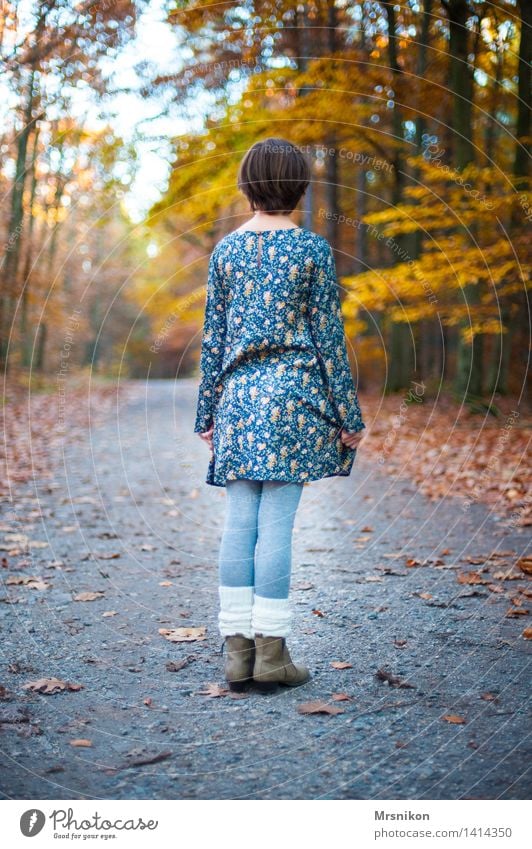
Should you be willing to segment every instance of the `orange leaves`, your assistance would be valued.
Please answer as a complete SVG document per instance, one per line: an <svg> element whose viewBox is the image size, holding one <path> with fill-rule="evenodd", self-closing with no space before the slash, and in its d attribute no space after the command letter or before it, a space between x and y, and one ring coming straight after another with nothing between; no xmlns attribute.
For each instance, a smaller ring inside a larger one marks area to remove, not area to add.
<svg viewBox="0 0 532 849"><path fill-rule="evenodd" d="M331 667L338 670L344 670L342 669L352 668L352 664L348 662L342 661L335 661L331 662Z"/></svg>
<svg viewBox="0 0 532 849"><path fill-rule="evenodd" d="M466 722L465 718L459 715L453 714L447 714L442 717L442 720L447 722L451 724L465 724Z"/></svg>
<svg viewBox="0 0 532 849"><path fill-rule="evenodd" d="M532 518L532 503L527 496L530 483L530 472L523 460L527 455L529 434L528 421L524 411L515 425L511 424L512 400L506 399L498 402L500 417L480 417L440 396L436 401L424 395L423 403L409 403L401 417L400 429L396 424L405 398L398 395L381 398L367 393L364 399L365 419L371 423L363 443L363 451L371 461L384 462L386 472L393 475L409 476L419 487L420 491L432 500L450 497L458 499L465 515L474 503L487 504L499 514L506 515L516 527L525 527ZM524 557L516 563L519 569L529 575L532 567L530 558ZM406 564L409 568L424 565L413 553ZM509 552L495 552L482 559L503 559ZM506 475L511 471L511 481Z"/></svg>

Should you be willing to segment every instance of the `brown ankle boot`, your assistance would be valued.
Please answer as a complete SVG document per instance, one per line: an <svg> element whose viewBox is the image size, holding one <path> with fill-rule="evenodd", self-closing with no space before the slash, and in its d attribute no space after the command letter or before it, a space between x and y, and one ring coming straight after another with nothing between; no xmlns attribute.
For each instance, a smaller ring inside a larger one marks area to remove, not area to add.
<svg viewBox="0 0 532 849"><path fill-rule="evenodd" d="M225 677L231 690L239 692L244 690L253 677L255 644L253 639L249 639L239 634L224 637L227 650L225 662Z"/></svg>
<svg viewBox="0 0 532 849"><path fill-rule="evenodd" d="M264 636L256 633L255 640L255 660L253 672L253 678L257 689L265 693L275 691L279 685L294 687L306 683L310 678L310 673L307 667L292 662L284 637Z"/></svg>

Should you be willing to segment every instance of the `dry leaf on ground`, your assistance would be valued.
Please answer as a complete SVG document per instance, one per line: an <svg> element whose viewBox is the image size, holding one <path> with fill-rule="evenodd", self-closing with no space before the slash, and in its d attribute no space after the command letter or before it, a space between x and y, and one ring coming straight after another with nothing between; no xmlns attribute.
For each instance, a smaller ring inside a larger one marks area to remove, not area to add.
<svg viewBox="0 0 532 849"><path fill-rule="evenodd" d="M165 668L170 672L176 672L181 670L187 666L196 659L194 656L191 656L186 658L179 661L167 661Z"/></svg>
<svg viewBox="0 0 532 849"><path fill-rule="evenodd" d="M473 571L469 571L469 572L457 574L457 579L458 583L465 584L484 584L489 582L482 577L480 573Z"/></svg>
<svg viewBox="0 0 532 849"><path fill-rule="evenodd" d="M51 678L44 678L31 682L26 683L22 688L25 689L47 695L54 694L68 690L77 691L83 689L83 685L64 681L53 677Z"/></svg>
<svg viewBox="0 0 532 849"><path fill-rule="evenodd" d="M50 584L35 576L17 576L13 575L8 577L6 581L6 585L22 585L31 589L44 590L50 587Z"/></svg>
<svg viewBox="0 0 532 849"><path fill-rule="evenodd" d="M171 642L181 642L198 641L206 639L206 626L201 626L197 627L183 627L172 629L159 629L158 633Z"/></svg>
<svg viewBox="0 0 532 849"><path fill-rule="evenodd" d="M379 680L386 682L392 687L405 688L410 688L414 689L416 687L414 685L407 682L394 675L390 672L381 668L375 673L375 677Z"/></svg>
<svg viewBox="0 0 532 849"><path fill-rule="evenodd" d="M523 557L518 560L516 565L522 570L525 574L532 575L532 557Z"/></svg>
<svg viewBox="0 0 532 849"><path fill-rule="evenodd" d="M78 738L80 739L74 739L69 741L69 744L74 747L81 747L85 748L92 747L92 741L88 739Z"/></svg>
<svg viewBox="0 0 532 849"><path fill-rule="evenodd" d="M216 683L208 683L205 690L199 691L198 690L197 695L204 695L213 698L221 697L226 696L230 693L230 690L222 687Z"/></svg>
<svg viewBox="0 0 532 849"><path fill-rule="evenodd" d="M332 668L341 670L343 669L352 668L352 664L348 662L340 661L334 661L330 663Z"/></svg>
<svg viewBox="0 0 532 849"><path fill-rule="evenodd" d="M97 600L104 597L104 592L100 591L94 592L82 592L75 596L73 600L79 602L88 602Z"/></svg>
<svg viewBox="0 0 532 849"><path fill-rule="evenodd" d="M297 708L298 713L305 715L312 714L327 714L334 715L344 713L342 709L326 703L322 701L314 701L300 704Z"/></svg>

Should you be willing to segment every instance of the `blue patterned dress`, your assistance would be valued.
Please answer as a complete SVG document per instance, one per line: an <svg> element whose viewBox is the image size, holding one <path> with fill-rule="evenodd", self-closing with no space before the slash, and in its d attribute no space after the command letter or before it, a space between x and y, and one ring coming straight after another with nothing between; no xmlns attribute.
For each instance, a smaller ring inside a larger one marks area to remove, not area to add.
<svg viewBox="0 0 532 849"><path fill-rule="evenodd" d="M205 483L225 487L226 481L240 478L306 482L336 475L349 476L356 452L341 443L340 430L359 431L365 427L349 365L333 255L327 239L302 227L261 231L233 231L218 242L210 257L200 365L201 379L194 432L205 432L214 422L213 447Z"/></svg>

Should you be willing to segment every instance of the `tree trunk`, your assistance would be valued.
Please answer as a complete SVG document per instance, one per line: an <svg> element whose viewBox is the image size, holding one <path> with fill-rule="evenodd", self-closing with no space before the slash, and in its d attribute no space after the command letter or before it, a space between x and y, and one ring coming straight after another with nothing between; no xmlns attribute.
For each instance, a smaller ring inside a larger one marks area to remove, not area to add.
<svg viewBox="0 0 532 849"><path fill-rule="evenodd" d="M449 19L449 48L450 58L449 81L452 94L453 163L457 171L462 171L466 166L474 161L474 149L472 136L473 72L469 59L470 50L470 30L467 25L471 12L467 0L448 0L445 4ZM470 326L470 320L466 319L460 323L460 331L457 343L457 356L455 380L455 390L460 397L475 402L482 394L483 362L483 337L476 333L471 340L464 339L464 334ZM463 298L473 318L480 295L478 284L471 284L463 287Z"/></svg>
<svg viewBox="0 0 532 849"><path fill-rule="evenodd" d="M11 192L8 231L8 246L5 253L2 275L2 298L0 302L0 369L7 370L7 357L10 333L14 316L17 291L17 286L24 213L23 200L26 172L26 162L28 142L33 126L33 108L34 102L35 68L31 69L29 80L26 104L23 115L23 126L18 136L17 143L17 156L15 174Z"/></svg>
<svg viewBox="0 0 532 849"><path fill-rule="evenodd" d="M389 349L390 353L387 391L394 392L405 388L410 384L413 373L413 347L412 336L408 322L391 322L389 333ZM383 2L388 22L388 56L389 66L393 74L394 96L394 106L392 112L392 135L396 141L401 141L403 137L403 124L401 112L398 103L397 91L402 72L398 62L397 49L396 14L393 2ZM404 178L403 151L398 145L393 152L394 176L391 201L395 207L403 202ZM407 249L408 240L403 236L398 236L395 241L399 253ZM396 258L396 254L392 253L393 262Z"/></svg>
<svg viewBox="0 0 532 849"><path fill-rule="evenodd" d="M305 73L308 67L308 57L312 54L310 42L309 23L307 5L304 4L296 9L297 31L299 47L298 52L298 68L301 73ZM314 224L314 192L313 173L314 159L312 155L307 155L311 169L311 180L302 200L303 225L306 229L313 230ZM302 97L306 95L309 89L309 86L302 86L299 91L299 96Z"/></svg>

